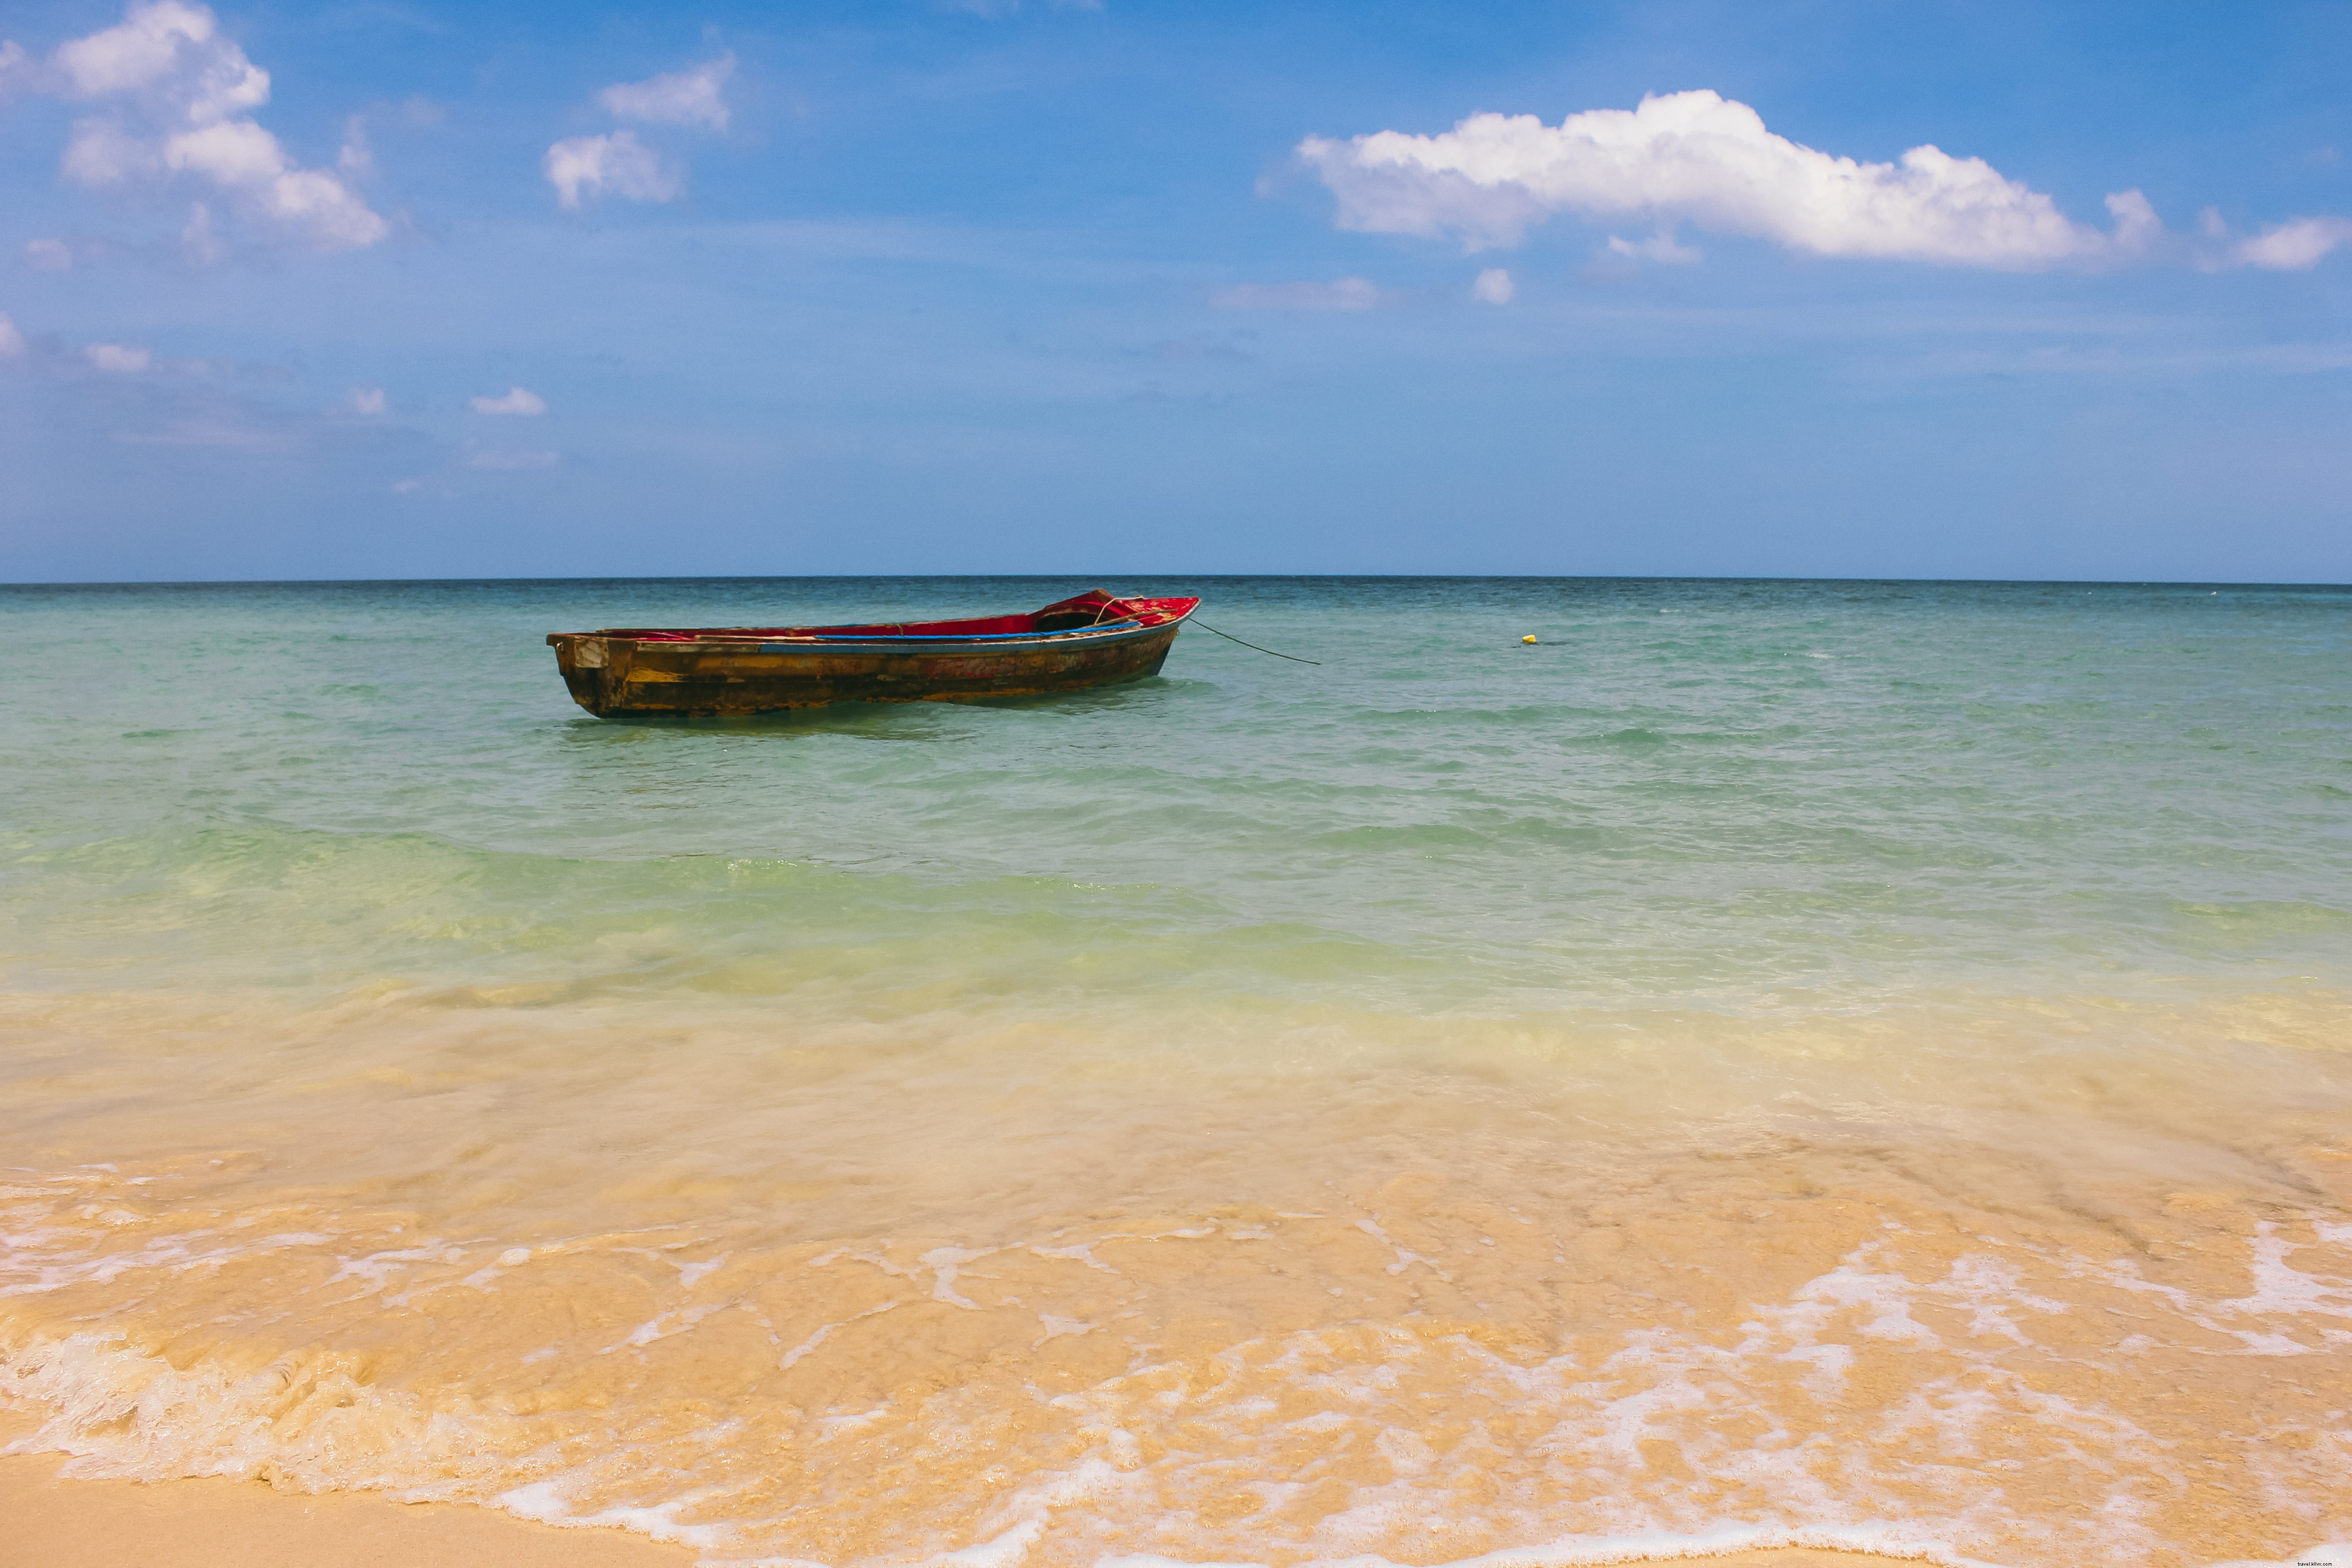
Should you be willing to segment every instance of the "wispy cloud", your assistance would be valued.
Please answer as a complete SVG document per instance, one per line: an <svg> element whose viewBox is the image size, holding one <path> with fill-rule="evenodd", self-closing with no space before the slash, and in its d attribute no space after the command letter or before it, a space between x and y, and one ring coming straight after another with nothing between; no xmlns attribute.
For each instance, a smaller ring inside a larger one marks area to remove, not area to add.
<svg viewBox="0 0 2352 1568"><path fill-rule="evenodd" d="M519 386L512 386L507 394L500 396L476 396L470 400L472 408L478 413L495 416L543 416L547 410L547 404L540 395Z"/></svg>
<svg viewBox="0 0 2352 1568"><path fill-rule="evenodd" d="M42 271L63 271L71 268L74 261L73 252L66 243L58 239L43 237L26 241L23 248L23 255L26 265Z"/></svg>
<svg viewBox="0 0 2352 1568"><path fill-rule="evenodd" d="M354 413L365 416L383 416L387 410L386 394L379 387L354 387L351 394L351 405Z"/></svg>
<svg viewBox="0 0 2352 1568"><path fill-rule="evenodd" d="M597 100L617 119L663 124L701 126L715 131L725 131L730 121L730 111L722 92L735 68L735 57L730 53L678 72L660 74L637 82L613 85L600 91Z"/></svg>
<svg viewBox="0 0 2352 1568"><path fill-rule="evenodd" d="M1635 110L1591 110L1549 127L1534 116L1474 115L1437 136L1386 131L1345 141L1307 137L1297 151L1337 195L1340 226L1375 232L1458 236L1470 249L1517 243L1528 226L1559 212L1604 220L1686 221L1707 232L1760 237L1802 253L2022 269L2111 261L2140 254L2161 232L2161 223L2137 190L2108 196L2112 233L2070 221L2050 197L2006 177L1979 158L1955 158L1930 145L1913 148L1894 163L1863 163L1805 147L1770 132L1752 108L1701 89L1644 99ZM1621 253L1670 260L1654 241L1612 243Z"/></svg>
<svg viewBox="0 0 2352 1568"><path fill-rule="evenodd" d="M5 313L0 313L0 359L8 359L22 356L27 352L26 340L10 317Z"/></svg>
<svg viewBox="0 0 2352 1568"><path fill-rule="evenodd" d="M1223 289L1212 295L1211 303L1218 309L1362 311L1375 308L1381 301L1381 291L1374 284L1358 276L1329 281L1298 281L1265 284L1243 284Z"/></svg>
<svg viewBox="0 0 2352 1568"><path fill-rule="evenodd" d="M142 374L149 370L152 363L152 352L145 348L107 343L93 343L85 348L84 354L90 364L101 371L119 374Z"/></svg>
<svg viewBox="0 0 2352 1568"><path fill-rule="evenodd" d="M299 167L250 112L269 101L271 78L221 32L209 7L177 0L131 5L121 24L59 45L44 67L33 68L19 48L6 69L47 95L99 106L99 111L76 120L59 167L68 180L90 187L146 186L159 190L191 182L217 194L263 235L325 252L366 247L384 239L391 226L335 172Z"/></svg>
<svg viewBox="0 0 2352 1568"><path fill-rule="evenodd" d="M2324 216L2290 218L2235 245L2229 253L2232 260L2257 268L2274 270L2304 270L2315 267L2336 248L2352 243L2352 218Z"/></svg>
<svg viewBox="0 0 2352 1568"><path fill-rule="evenodd" d="M564 209L579 209L584 199L607 195L638 202L665 203L675 199L685 190L683 167L640 142L633 132L624 128L609 133L566 138L549 146L541 168ZM606 87L598 95L598 102L616 119L723 131L731 118L723 90L736 66L731 52L681 71Z"/></svg>
<svg viewBox="0 0 2352 1568"><path fill-rule="evenodd" d="M625 130L604 135L576 137L560 141L550 146L543 162L543 173L556 190L560 205L568 209L578 209L583 197L609 194L641 202L663 203L676 198L683 189L682 175L637 142L632 132Z"/></svg>
<svg viewBox="0 0 2352 1568"><path fill-rule="evenodd" d="M374 168L373 151L367 137L365 116L355 114L347 118L343 140L338 153L337 166L346 175L362 179L372 174Z"/></svg>
<svg viewBox="0 0 2352 1568"><path fill-rule="evenodd" d="M1607 239L1606 249L1612 255L1635 261L1644 260L1668 265L1693 265L1702 260L1702 252L1696 248L1680 244L1670 230L1662 230L1648 238L1638 241L1630 241L1613 235Z"/></svg>
<svg viewBox="0 0 2352 1568"><path fill-rule="evenodd" d="M1477 301L1496 305L1506 305L1511 301L1515 293L1515 284L1510 273L1504 268L1487 268L1478 273L1472 286L1472 297Z"/></svg>

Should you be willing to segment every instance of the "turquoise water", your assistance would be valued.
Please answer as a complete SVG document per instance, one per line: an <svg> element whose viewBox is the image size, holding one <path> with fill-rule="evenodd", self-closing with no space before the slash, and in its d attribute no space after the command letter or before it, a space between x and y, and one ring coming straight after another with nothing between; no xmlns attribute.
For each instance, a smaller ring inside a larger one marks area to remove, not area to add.
<svg viewBox="0 0 2352 1568"><path fill-rule="evenodd" d="M1892 989L1955 983L2022 992L2345 975L2352 904L2352 591L2048 585L1252 579L1179 584L1206 592L1209 621L1321 665L1280 662L1192 631L1159 680L1073 698L981 706L862 707L746 722L597 722L567 702L541 634L596 625L904 616L1043 601L1069 582L856 580L13 589L0 602L26 658L0 696L13 983L68 986L95 974L332 986L380 973L684 984L759 953L788 987L803 945L888 951L950 931L1083 988L1078 956L1227 991L1339 994L1407 1010L1660 1002L1752 1008L1775 992L1860 1003ZM694 950L635 975L600 958L599 939L657 921Z"/></svg>
<svg viewBox="0 0 2352 1568"><path fill-rule="evenodd" d="M989 1563L1446 1561L1552 1542L1557 1563L1703 1539L1884 1543L1994 1563L2275 1561L2352 1521L2339 1409L2352 1384L2352 589L2143 585L1369 579L1111 580L1114 592L1203 594L1205 621L1311 666L1187 629L1158 679L1055 700L824 710L758 720L609 723L571 705L542 636L609 625L802 624L1025 609L1097 584L1072 579L825 579L0 588L14 658L0 690L0 1163L12 1171L0 1331L21 1438L103 1475L226 1474L463 1500L667 1533L718 1562L904 1563L985 1547ZM2262 1502L2200 1512L2191 1472Z"/></svg>

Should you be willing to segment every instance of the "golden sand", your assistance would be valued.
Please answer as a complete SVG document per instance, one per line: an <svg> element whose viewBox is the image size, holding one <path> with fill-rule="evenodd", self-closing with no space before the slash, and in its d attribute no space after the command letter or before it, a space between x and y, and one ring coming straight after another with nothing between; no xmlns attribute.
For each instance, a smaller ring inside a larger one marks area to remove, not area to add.
<svg viewBox="0 0 2352 1568"><path fill-rule="evenodd" d="M10 1457L0 1463L0 1564L15 1568L686 1568L693 1554L613 1530L560 1530L479 1509L437 1504L402 1505L359 1494L286 1495L256 1482L181 1480L152 1484L57 1479L54 1460Z"/></svg>
<svg viewBox="0 0 2352 1568"><path fill-rule="evenodd" d="M253 1482L188 1480L157 1483L59 1480L49 1460L0 1458L0 1568L685 1568L693 1553L609 1529L554 1529L479 1509L432 1504L396 1504L362 1494L290 1496ZM1732 1552L1704 1559L1710 1568L1860 1568L1899 1561L1882 1556L1800 1548Z"/></svg>
<svg viewBox="0 0 2352 1568"><path fill-rule="evenodd" d="M719 1088L681 1080L667 1105L560 1071L565 1034L502 1019L495 1052L460 1031L371 1063L364 1031L342 1032L332 1073L213 1097L208 1131L251 1105L250 1142L131 1157L130 1128L160 1147L169 1107L114 1118L112 1148L58 1136L7 1183L13 1294L0 1300L8 1403L79 1478L218 1477L624 1525L717 1561L916 1563L980 1548L967 1562L1080 1568L1125 1554L1279 1567L1370 1554L1418 1566L1557 1543L1563 1560L1668 1544L1843 1543L2020 1567L2280 1562L2352 1526L2352 1144L2253 1100L2228 1126L2176 1093L2168 1124L2137 1081L2043 1083L1997 1140L1989 1110L1942 1128L1780 1109L1772 1117L1661 1116L1628 1138L1627 1088L1596 1075L1436 1071L1390 1059L1299 1081L1059 1075L1037 1033L947 1068L767 1053ZM540 1052L535 1082L572 1100L505 1107L490 1068ZM692 1155L620 1141L626 1126L693 1115ZM1786 1077L1858 1070L1790 1054ZM57 1094L104 1085L84 1058Z"/></svg>

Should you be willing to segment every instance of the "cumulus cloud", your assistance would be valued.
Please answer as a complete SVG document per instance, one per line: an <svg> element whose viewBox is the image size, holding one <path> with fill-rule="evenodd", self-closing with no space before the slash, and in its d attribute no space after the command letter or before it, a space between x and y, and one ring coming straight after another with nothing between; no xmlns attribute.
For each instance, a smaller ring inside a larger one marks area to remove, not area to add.
<svg viewBox="0 0 2352 1568"><path fill-rule="evenodd" d="M42 271L61 271L70 268L74 260L72 250L68 245L58 239L43 237L27 240L22 249L26 265Z"/></svg>
<svg viewBox="0 0 2352 1568"><path fill-rule="evenodd" d="M1309 136L1297 151L1337 195L1340 226L1375 232L1459 236L1469 249L1517 244L1528 226L1559 212L1601 220L1686 221L1707 232L1759 237L1807 254L2023 269L2114 260L2139 253L2162 231L2152 209L2137 190L2106 198L2116 228L2106 233L2070 221L2050 197L2007 178L1980 159L1954 157L1929 144L1911 149L1894 163L1867 163L1811 149L1769 132L1754 109L1704 89L1644 99L1636 110L1589 110L1550 127L1533 115L1475 114L1437 136L1387 132L1340 141Z"/></svg>
<svg viewBox="0 0 2352 1568"><path fill-rule="evenodd" d="M351 401L353 411L362 416L372 416L383 415L387 409L387 399L383 391L377 387L354 387L351 394Z"/></svg>
<svg viewBox="0 0 2352 1568"><path fill-rule="evenodd" d="M26 340L8 315L0 312L0 360L22 356L26 351Z"/></svg>
<svg viewBox="0 0 2352 1568"><path fill-rule="evenodd" d="M89 363L99 370L120 374L141 374L150 369L152 362L152 353L148 349L105 343L87 345L84 352Z"/></svg>
<svg viewBox="0 0 2352 1568"><path fill-rule="evenodd" d="M1328 282L1301 281L1269 284L1244 284L1224 289L1212 296L1211 303L1217 308L1232 310L1277 310L1358 311L1370 310L1380 302L1380 289L1367 279L1352 277Z"/></svg>
<svg viewBox="0 0 2352 1568"><path fill-rule="evenodd" d="M2271 270L2305 270L2315 266L2338 247L2352 244L2352 220L2340 217L2297 217L2270 227L2231 247L2232 260Z"/></svg>
<svg viewBox="0 0 2352 1568"><path fill-rule="evenodd" d="M543 163L545 176L556 189L560 205L568 209L578 208L583 196L609 193L631 200L659 203L674 199L682 190L682 178L676 171L666 166L653 152L637 142L633 133L625 130L606 135L574 137L557 142L549 148Z"/></svg>
<svg viewBox="0 0 2352 1568"><path fill-rule="evenodd" d="M547 412L547 405L541 396L519 386L511 386L508 394L499 397L477 396L471 399L471 405L477 413L499 416L541 416Z"/></svg>
<svg viewBox="0 0 2352 1568"><path fill-rule="evenodd" d="M336 173L297 166L276 138L248 113L269 100L271 78L220 31L210 8L181 0L131 5L121 24L60 45L35 79L37 88L57 97L99 106L99 112L76 120L60 166L65 178L93 188L185 178L219 189L236 211L273 233L325 252L366 247L386 237L390 226Z"/></svg>
<svg viewBox="0 0 2352 1568"><path fill-rule="evenodd" d="M598 101L617 119L664 124L696 125L720 132L728 126L730 116L722 91L735 67L735 57L730 53L678 72L659 74L640 82L615 84L599 93Z"/></svg>
<svg viewBox="0 0 2352 1568"><path fill-rule="evenodd" d="M1478 273L1472 286L1472 297L1478 301L1496 305L1508 304L1514 297L1515 286L1510 272L1502 268L1487 268Z"/></svg>

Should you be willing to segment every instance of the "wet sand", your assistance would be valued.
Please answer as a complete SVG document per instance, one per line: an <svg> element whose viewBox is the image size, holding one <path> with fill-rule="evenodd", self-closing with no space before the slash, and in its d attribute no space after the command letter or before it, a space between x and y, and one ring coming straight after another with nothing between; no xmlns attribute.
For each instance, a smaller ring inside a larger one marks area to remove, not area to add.
<svg viewBox="0 0 2352 1568"><path fill-rule="evenodd" d="M457 1568L683 1568L693 1553L611 1529L557 1529L477 1508L438 1504L406 1505L358 1494L289 1495L258 1483L193 1479L158 1483L59 1479L53 1455L0 1458L0 1518L8 1521L0 1542L0 1563L13 1568L395 1568L416 1563Z"/></svg>
<svg viewBox="0 0 2352 1568"><path fill-rule="evenodd" d="M0 1541L0 1566L19 1568L401 1568L418 1563L441 1568L682 1568L695 1560L692 1552L609 1529L557 1529L481 1509L439 1504L403 1504L355 1494L289 1495L258 1483L191 1479L160 1483L61 1479L53 1456L0 1457L0 1517L9 1523ZM1899 1560L1877 1555L1804 1549L1779 1549L1707 1557L1718 1568L1861 1568Z"/></svg>

